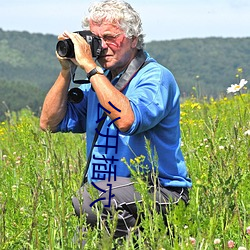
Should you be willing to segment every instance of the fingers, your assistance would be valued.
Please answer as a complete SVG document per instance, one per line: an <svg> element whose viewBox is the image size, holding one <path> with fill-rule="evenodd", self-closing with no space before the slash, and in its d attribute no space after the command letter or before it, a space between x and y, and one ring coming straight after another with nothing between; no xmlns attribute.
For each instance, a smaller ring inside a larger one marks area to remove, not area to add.
<svg viewBox="0 0 250 250"><path fill-rule="evenodd" d="M78 66L78 63L75 58L62 57L58 55L57 51L55 52L56 54L56 56L61 64L64 63L66 63L66 65L70 64L74 64L74 65Z"/></svg>
<svg viewBox="0 0 250 250"><path fill-rule="evenodd" d="M70 38L72 40L76 39L79 35L79 34L66 31L65 30L63 34L62 34L64 38Z"/></svg>
<svg viewBox="0 0 250 250"><path fill-rule="evenodd" d="M64 31L62 35L67 38L70 38L71 34L74 34L67 31Z"/></svg>
<svg viewBox="0 0 250 250"><path fill-rule="evenodd" d="M77 33L67 32L69 31L64 31L63 33L58 36L58 40L73 39L77 37L79 35Z"/></svg>
<svg viewBox="0 0 250 250"><path fill-rule="evenodd" d="M58 40L64 40L69 38L70 37L66 34L69 33L65 31L65 32L59 35L58 36Z"/></svg>
<svg viewBox="0 0 250 250"><path fill-rule="evenodd" d="M64 33L59 35L58 38L58 40L63 40L68 39L72 40L73 43L87 43L86 41L80 34L73 32L64 31Z"/></svg>
<svg viewBox="0 0 250 250"><path fill-rule="evenodd" d="M84 37L77 33L73 32L64 31L64 33L58 36L58 39L61 40L70 39L74 45L75 58L63 58L58 55L57 56L57 57L62 65L62 61L66 59L70 60L73 64L78 65L76 66L87 64L85 63L91 61L93 60L90 46L84 38Z"/></svg>

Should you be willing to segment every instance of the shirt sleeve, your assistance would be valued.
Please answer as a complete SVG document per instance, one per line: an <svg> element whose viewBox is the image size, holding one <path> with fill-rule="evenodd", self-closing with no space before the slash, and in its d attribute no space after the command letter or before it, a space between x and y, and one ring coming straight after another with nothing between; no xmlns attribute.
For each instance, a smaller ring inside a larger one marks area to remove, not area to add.
<svg viewBox="0 0 250 250"><path fill-rule="evenodd" d="M156 126L163 119L178 105L179 95L179 90L176 82L171 72L157 63L151 63L143 69L141 71L140 75L133 79L134 82L137 81L137 83L133 83L131 88L126 94L130 101L131 106L133 110L135 118L134 122L129 130L123 134L129 135L144 132Z"/></svg>
<svg viewBox="0 0 250 250"><path fill-rule="evenodd" d="M83 98L80 103L75 103L68 101L67 104L67 110L66 114L64 118L58 126L57 128L57 132L65 132L82 133L86 132L86 119L87 109L88 95L88 91L85 87L80 87L80 88L83 92Z"/></svg>

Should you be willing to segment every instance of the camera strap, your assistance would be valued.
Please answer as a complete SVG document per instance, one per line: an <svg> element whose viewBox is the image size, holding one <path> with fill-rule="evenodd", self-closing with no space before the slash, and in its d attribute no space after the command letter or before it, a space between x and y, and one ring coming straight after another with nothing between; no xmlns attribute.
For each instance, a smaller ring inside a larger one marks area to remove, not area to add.
<svg viewBox="0 0 250 250"><path fill-rule="evenodd" d="M140 69L147 65L150 61L146 61L146 56L143 50L139 50L136 56L131 62L116 84L115 87L117 89L121 92L126 88L132 79ZM96 132L93 140L92 143L90 151L86 165L81 186L83 186L87 181L87 175L92 155L95 144L98 138L98 133ZM104 111L101 120L98 124L97 128L95 130L100 131L106 119L107 115Z"/></svg>

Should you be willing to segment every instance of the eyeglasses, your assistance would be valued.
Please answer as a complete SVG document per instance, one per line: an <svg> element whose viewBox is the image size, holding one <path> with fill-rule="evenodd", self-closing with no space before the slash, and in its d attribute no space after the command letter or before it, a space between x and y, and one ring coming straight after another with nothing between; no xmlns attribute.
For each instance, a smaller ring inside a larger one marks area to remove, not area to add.
<svg viewBox="0 0 250 250"><path fill-rule="evenodd" d="M123 34L124 33L119 33L117 34L106 34L102 36L96 36L101 39L105 42L105 43L109 45L110 44L117 45L117 38Z"/></svg>

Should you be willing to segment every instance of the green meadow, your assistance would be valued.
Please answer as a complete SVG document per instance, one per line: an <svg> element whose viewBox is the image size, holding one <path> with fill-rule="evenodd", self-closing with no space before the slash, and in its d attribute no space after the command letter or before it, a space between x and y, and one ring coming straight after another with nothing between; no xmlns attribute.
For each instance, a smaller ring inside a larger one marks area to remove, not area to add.
<svg viewBox="0 0 250 250"><path fill-rule="evenodd" d="M218 99L193 97L182 102L181 110L182 148L193 184L190 194L190 203L186 208L181 204L170 209L167 218L169 225L164 225L162 215L157 214L154 210L154 202L148 197L146 185L135 172L134 176L140 185L135 186L143 195L144 201L138 208L143 215L139 232L135 228L127 238L114 241L112 237L116 224L116 220L108 221L111 232L110 236L103 228L101 221L98 229L89 228L85 235L87 239L86 249L151 249L155 250L184 249L250 249L250 98L250 94L237 92ZM70 198L75 195L80 186L86 161L85 152L85 137L81 134L53 134L40 131L39 126L39 119L28 108L17 113L6 111L6 119L0 125L0 249L12 250L29 249L48 249L52 250L61 249L80 249L81 234L77 233L76 227L86 226L84 214L79 221L75 216ZM138 166L143 165L143 156L139 156L127 164ZM95 208L98 214L101 208Z"/></svg>

